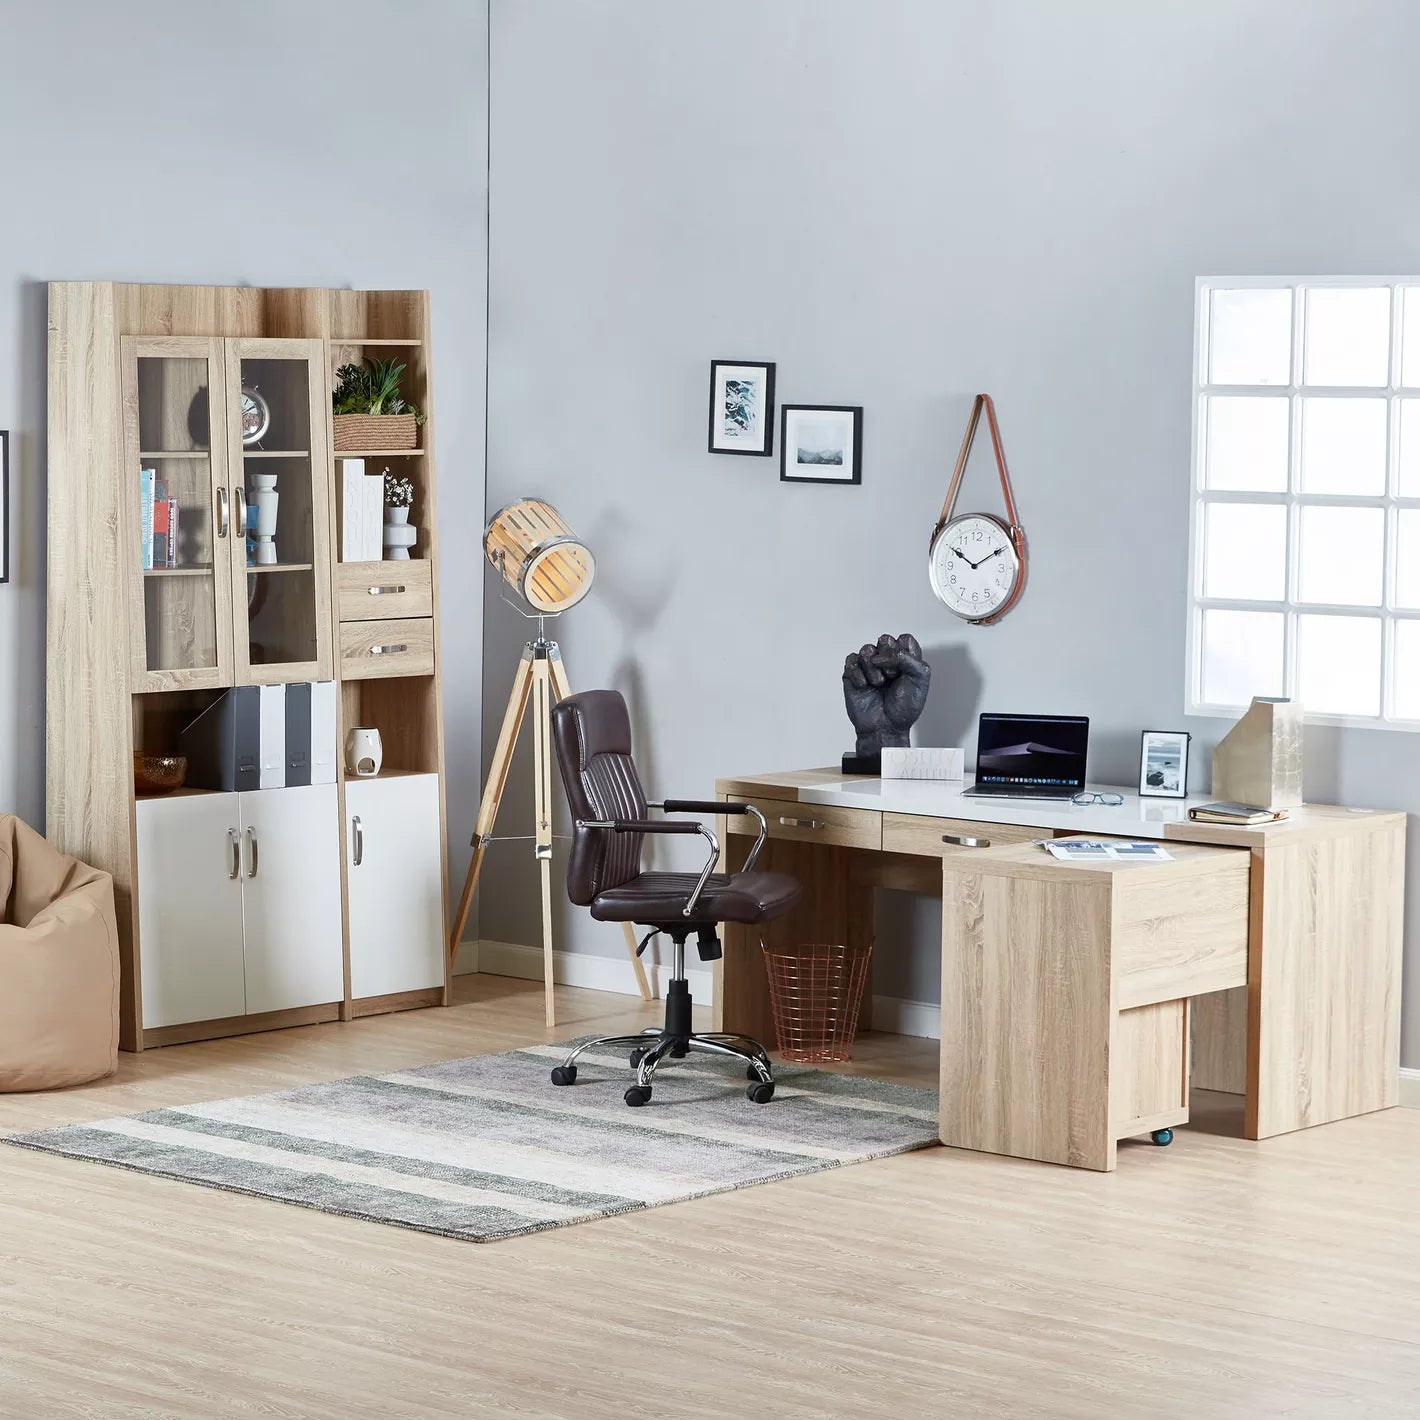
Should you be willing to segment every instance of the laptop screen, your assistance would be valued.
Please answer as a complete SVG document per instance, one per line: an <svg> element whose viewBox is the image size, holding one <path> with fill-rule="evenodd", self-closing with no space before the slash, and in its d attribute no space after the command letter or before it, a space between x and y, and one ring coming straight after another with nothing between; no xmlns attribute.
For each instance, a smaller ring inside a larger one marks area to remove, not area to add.
<svg viewBox="0 0 1420 1420"><path fill-rule="evenodd" d="M1075 790L1083 788L1085 781L1089 719L1081 716L1005 715L984 713L979 716L976 780L981 785L999 784Z"/></svg>

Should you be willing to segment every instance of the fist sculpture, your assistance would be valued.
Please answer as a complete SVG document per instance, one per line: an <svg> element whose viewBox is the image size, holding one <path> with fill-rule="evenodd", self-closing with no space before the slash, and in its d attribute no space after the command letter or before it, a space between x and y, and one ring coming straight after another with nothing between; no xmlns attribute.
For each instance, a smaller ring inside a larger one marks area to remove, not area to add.
<svg viewBox="0 0 1420 1420"><path fill-rule="evenodd" d="M897 638L884 634L874 644L866 644L845 659L842 679L847 712L856 732L856 750L858 757L878 755L883 747L907 747L910 729L924 711L931 674L917 639L908 633Z"/></svg>

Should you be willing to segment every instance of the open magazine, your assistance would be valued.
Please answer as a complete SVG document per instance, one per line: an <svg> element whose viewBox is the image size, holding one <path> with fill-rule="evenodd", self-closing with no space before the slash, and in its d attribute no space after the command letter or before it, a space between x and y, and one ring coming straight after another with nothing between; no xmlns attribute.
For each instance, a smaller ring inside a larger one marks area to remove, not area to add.
<svg viewBox="0 0 1420 1420"><path fill-rule="evenodd" d="M1093 861L1172 861L1171 856L1160 843L1149 841L1143 842L1070 840L1046 840L1039 845L1058 860L1078 862Z"/></svg>

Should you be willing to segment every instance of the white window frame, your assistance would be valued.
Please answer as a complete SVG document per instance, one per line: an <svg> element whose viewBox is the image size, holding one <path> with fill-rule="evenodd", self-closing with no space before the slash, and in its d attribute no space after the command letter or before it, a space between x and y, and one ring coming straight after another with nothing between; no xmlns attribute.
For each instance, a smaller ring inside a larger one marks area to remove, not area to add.
<svg viewBox="0 0 1420 1420"><path fill-rule="evenodd" d="M1297 696L1297 625L1300 614L1340 615L1378 620L1381 624L1381 713L1375 717L1305 712L1306 722L1363 728L1420 731L1420 720L1400 718L1391 713L1394 702L1394 631L1398 621L1420 621L1420 609L1395 608L1397 511L1406 508L1420 509L1420 497L1397 496L1400 403L1403 395L1420 401L1420 385L1401 386L1401 319L1404 288L1416 288L1420 301L1420 276L1209 276L1196 279L1193 382L1186 695L1187 714L1234 718L1247 706L1212 703L1202 698L1203 612L1212 609L1283 613L1283 696ZM1299 395L1385 398L1387 410L1386 483L1384 495L1373 497L1300 492L1298 443ZM1302 602L1297 595L1300 508L1310 505L1383 508L1385 512L1383 599L1379 607L1325 605ZM1383 386L1345 387L1302 384L1306 288L1389 288L1391 296L1390 353L1387 383ZM1283 493L1206 490L1204 419L1207 395L1259 395L1288 398L1288 486ZM1204 516L1208 503L1283 505L1287 510L1286 586L1284 600L1247 601L1203 597ZM1210 300L1212 291L1280 289L1292 291L1291 366L1287 385L1211 385L1207 383Z"/></svg>

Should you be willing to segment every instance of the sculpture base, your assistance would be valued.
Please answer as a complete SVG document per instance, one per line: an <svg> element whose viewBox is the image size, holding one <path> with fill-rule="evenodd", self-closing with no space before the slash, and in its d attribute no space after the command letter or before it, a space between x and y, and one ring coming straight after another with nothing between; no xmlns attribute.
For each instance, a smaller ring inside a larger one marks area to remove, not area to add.
<svg viewBox="0 0 1420 1420"><path fill-rule="evenodd" d="M846 775L859 775L881 777L881 752L869 754L859 754L854 751L842 755L842 772Z"/></svg>

